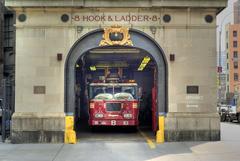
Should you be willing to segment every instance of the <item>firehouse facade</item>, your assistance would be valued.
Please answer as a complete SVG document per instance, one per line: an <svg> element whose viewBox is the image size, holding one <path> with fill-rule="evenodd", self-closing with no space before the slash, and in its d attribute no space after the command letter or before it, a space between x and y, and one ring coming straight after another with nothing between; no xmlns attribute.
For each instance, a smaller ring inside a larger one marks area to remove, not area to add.
<svg viewBox="0 0 240 161"><path fill-rule="evenodd" d="M16 12L16 76L15 111L12 117L12 127L11 138L13 143L30 142L63 142L65 126L65 116L70 113L74 115L76 120L87 117L88 101L88 87L91 82L104 81L109 74L118 74L122 80L133 80L140 86L136 96L144 97L144 94L149 96L145 105L138 105L140 107L151 103L149 116L153 131L159 130L158 121L159 116L165 116L165 141L195 140L220 140L220 124L216 106L216 56L216 15L226 6L226 0L205 0L200 2L196 0L187 0L183 2L176 0L169 0L159 1L155 0L127 1L108 1L76 0L72 1L64 0L47 1L31 0L6 0L6 5ZM81 126L81 121L76 121L75 126ZM141 115L145 116L147 110L143 110Z"/></svg>

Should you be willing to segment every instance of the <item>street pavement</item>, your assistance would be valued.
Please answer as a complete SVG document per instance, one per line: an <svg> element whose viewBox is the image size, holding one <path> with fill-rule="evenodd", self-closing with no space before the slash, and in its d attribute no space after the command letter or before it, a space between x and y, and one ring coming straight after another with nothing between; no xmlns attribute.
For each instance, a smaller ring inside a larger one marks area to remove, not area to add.
<svg viewBox="0 0 240 161"><path fill-rule="evenodd" d="M89 138L80 137L78 143L73 145L71 144L20 144L0 143L0 161L240 161L240 124L236 123L221 123L222 140L217 142L173 142L161 144L156 144L147 132L136 132L136 136L129 134L129 140L126 133L111 136L101 134L95 141L93 136ZM151 145L147 140L152 140ZM152 143L155 146L151 146Z"/></svg>

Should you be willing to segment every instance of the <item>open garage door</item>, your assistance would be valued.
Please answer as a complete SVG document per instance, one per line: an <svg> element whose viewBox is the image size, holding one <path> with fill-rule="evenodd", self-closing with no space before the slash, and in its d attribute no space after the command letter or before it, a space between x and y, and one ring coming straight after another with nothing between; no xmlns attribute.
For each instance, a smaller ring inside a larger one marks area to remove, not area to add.
<svg viewBox="0 0 240 161"><path fill-rule="evenodd" d="M76 70L75 77L76 77L75 92L76 96L75 113L75 117L77 121L76 128L85 127L110 126L126 126L150 128L152 127L153 131L156 131L157 120L156 116L157 112L156 95L157 90L155 81L156 67L156 63L149 53L138 48L118 47L102 47L89 50L81 57L80 57L75 66Z"/></svg>
<svg viewBox="0 0 240 161"><path fill-rule="evenodd" d="M138 107L137 115L135 123L131 123L125 120L120 124L121 126L134 125L140 126L142 128L150 128L152 132L158 128L157 121L159 113L167 113L167 69L165 57L160 47L155 41L145 34L139 31L131 29L127 38L131 43L124 45L119 44L111 45L111 38L116 39L125 39L126 34L116 33L107 34L102 31L104 30L96 30L87 34L77 41L70 51L66 63L65 78L65 111L74 113L76 123L75 125L77 129L84 126L88 128L94 124L108 125L108 122L91 120L91 117L105 117L105 114L97 113L91 114L91 110L100 105L107 109L111 108L113 110L118 111L123 108L128 109L128 112L130 107ZM106 86L106 83L109 83L109 79L112 79L112 85L109 87L99 88L100 93L95 91L98 94L102 94L100 98L103 96L109 98L115 98L119 93L115 93L116 91L120 91L120 96L128 94L127 98L132 98L133 102L129 101L129 105L119 102L112 102L107 104L100 101L97 103L90 101L98 99L97 95L90 93L96 83L102 86ZM135 93L133 89L128 92L129 84L127 88L116 88L115 83L120 83L135 83L136 87ZM116 119L110 119L110 126L116 126L120 123ZM106 45L99 47L100 43L110 43ZM117 117L115 113L109 115L109 117ZM133 117L128 113L124 113L126 117ZM103 38L103 34L109 36L108 39ZM113 82L117 79L121 82ZM98 108L97 112L101 111Z"/></svg>

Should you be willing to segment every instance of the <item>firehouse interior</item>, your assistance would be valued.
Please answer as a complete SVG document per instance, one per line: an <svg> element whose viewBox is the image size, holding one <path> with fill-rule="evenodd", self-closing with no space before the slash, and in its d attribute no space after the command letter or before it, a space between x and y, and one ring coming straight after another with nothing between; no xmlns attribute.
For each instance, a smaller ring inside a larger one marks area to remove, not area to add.
<svg viewBox="0 0 240 161"><path fill-rule="evenodd" d="M115 81L113 83L128 83L137 84L137 86L134 97L138 104L138 108L139 112L137 117L138 121L138 125L137 128L147 128L154 132L155 132L157 127L156 118L157 109L156 102L156 90L157 70L155 61L148 52L141 49L128 47L99 47L88 51L79 58L75 66L75 99L75 127L77 132L86 131L91 131L91 127L89 123L91 100L90 91L90 87L91 83L109 83L108 78L116 78L109 82ZM98 129L102 129L99 126Z"/></svg>

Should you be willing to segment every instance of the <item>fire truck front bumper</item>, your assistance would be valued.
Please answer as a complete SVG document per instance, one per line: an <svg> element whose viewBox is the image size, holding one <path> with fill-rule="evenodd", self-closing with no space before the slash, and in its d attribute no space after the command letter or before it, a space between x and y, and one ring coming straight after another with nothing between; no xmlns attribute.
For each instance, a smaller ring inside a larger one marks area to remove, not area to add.
<svg viewBox="0 0 240 161"><path fill-rule="evenodd" d="M130 119L132 120L128 119L130 120L102 120L96 119L94 120L90 120L89 122L91 126L136 126L138 125L138 121L136 120Z"/></svg>

